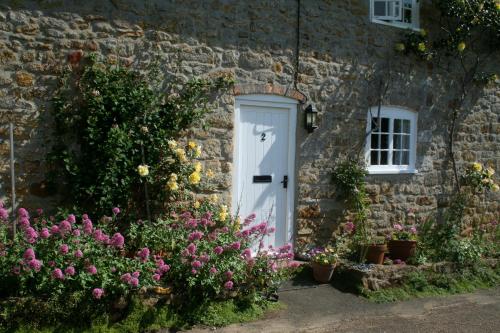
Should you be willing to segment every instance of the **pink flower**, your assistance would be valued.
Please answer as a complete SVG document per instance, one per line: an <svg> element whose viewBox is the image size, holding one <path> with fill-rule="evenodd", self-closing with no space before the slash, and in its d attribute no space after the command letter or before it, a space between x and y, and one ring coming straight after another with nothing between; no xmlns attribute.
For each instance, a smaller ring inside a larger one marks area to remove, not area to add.
<svg viewBox="0 0 500 333"><path fill-rule="evenodd" d="M21 218L29 218L29 214L27 210L24 208L19 208L18 212L18 216Z"/></svg>
<svg viewBox="0 0 500 333"><path fill-rule="evenodd" d="M64 275L62 271L60 270L62 269L57 268L52 271L52 277L59 280L63 280L64 279Z"/></svg>
<svg viewBox="0 0 500 333"><path fill-rule="evenodd" d="M5 208L1 207L0 208L0 219L4 221L7 221L9 217L8 211Z"/></svg>
<svg viewBox="0 0 500 333"><path fill-rule="evenodd" d="M228 233L229 232L229 228L226 226L225 226L221 228L221 232L224 233Z"/></svg>
<svg viewBox="0 0 500 333"><path fill-rule="evenodd" d="M130 281L132 277L130 273L126 273L124 274L120 277L121 281L125 282L126 283L130 283Z"/></svg>
<svg viewBox="0 0 500 333"><path fill-rule="evenodd" d="M76 222L76 218L74 214L69 214L67 218L67 221L72 224L74 224Z"/></svg>
<svg viewBox="0 0 500 333"><path fill-rule="evenodd" d="M83 214L82 216L82 220L88 220L89 218L88 214Z"/></svg>
<svg viewBox="0 0 500 333"><path fill-rule="evenodd" d="M25 250L23 257L26 260L30 260L35 259L35 253L33 249L31 248L29 248Z"/></svg>
<svg viewBox="0 0 500 333"><path fill-rule="evenodd" d="M197 248L195 244L194 243L190 243L187 247L188 248L186 248L189 254L194 255L196 252Z"/></svg>
<svg viewBox="0 0 500 333"><path fill-rule="evenodd" d="M167 264L163 265L162 264L159 268L159 270L163 273L165 273L169 271L170 270L170 266Z"/></svg>
<svg viewBox="0 0 500 333"><path fill-rule="evenodd" d="M74 256L77 258L81 258L83 257L83 253L82 251L78 249L78 251L77 249L74 253Z"/></svg>
<svg viewBox="0 0 500 333"><path fill-rule="evenodd" d="M138 257L140 257L141 261L146 262L148 259L150 254L150 250L146 247L142 249L137 253Z"/></svg>
<svg viewBox="0 0 500 333"><path fill-rule="evenodd" d="M232 271L227 271L223 274L225 274L227 280L231 280L234 274Z"/></svg>
<svg viewBox="0 0 500 333"><path fill-rule="evenodd" d="M140 276L140 272L139 271L135 271L132 273L132 277L137 278Z"/></svg>
<svg viewBox="0 0 500 333"><path fill-rule="evenodd" d="M191 228L193 229L197 227L198 223L199 222L195 219L188 219L185 224L187 226L185 227Z"/></svg>
<svg viewBox="0 0 500 333"><path fill-rule="evenodd" d="M93 237L96 241L101 242L101 243L105 241L105 236L104 232L100 229L96 229L93 233Z"/></svg>
<svg viewBox="0 0 500 333"><path fill-rule="evenodd" d="M114 215L118 215L121 211L120 208L116 207L115 206L112 210L112 211Z"/></svg>
<svg viewBox="0 0 500 333"><path fill-rule="evenodd" d="M188 236L188 240L191 241L200 240L203 236L203 232L199 231L195 231L193 232Z"/></svg>
<svg viewBox="0 0 500 333"><path fill-rule="evenodd" d="M410 229L410 233L415 235L416 233L417 235L417 230L415 226L412 226Z"/></svg>
<svg viewBox="0 0 500 333"><path fill-rule="evenodd" d="M231 248L235 250L239 250L241 245L240 242L233 242L230 246Z"/></svg>
<svg viewBox="0 0 500 333"><path fill-rule="evenodd" d="M93 289L92 293L94 298L97 299L101 299L102 295L103 297L104 291L104 290L100 288L96 288L94 289Z"/></svg>
<svg viewBox="0 0 500 333"><path fill-rule="evenodd" d="M79 237L81 234L81 233L80 229L75 229L74 231L73 229L73 234L75 237Z"/></svg>
<svg viewBox="0 0 500 333"><path fill-rule="evenodd" d="M48 264L50 267L55 267L56 263L53 261L49 261Z"/></svg>
<svg viewBox="0 0 500 333"><path fill-rule="evenodd" d="M21 217L19 221L20 230L21 229L23 230L30 226L30 224L29 219L25 217Z"/></svg>
<svg viewBox="0 0 500 333"><path fill-rule="evenodd" d="M159 281L161 279L161 275L159 274L153 274L152 279L155 281Z"/></svg>
<svg viewBox="0 0 500 333"><path fill-rule="evenodd" d="M60 253L65 255L66 254L69 252L69 246L67 244L63 244L61 245L60 245L59 249Z"/></svg>
<svg viewBox="0 0 500 333"><path fill-rule="evenodd" d="M228 281L224 283L224 288L228 290L234 289L233 288L233 283L232 281Z"/></svg>
<svg viewBox="0 0 500 333"><path fill-rule="evenodd" d="M202 267L202 263L200 261L196 260L197 261L193 261L191 264L191 265L193 268L198 269Z"/></svg>
<svg viewBox="0 0 500 333"><path fill-rule="evenodd" d="M28 265L29 267L37 272L39 272L41 268L42 264L43 263L39 260L35 259L30 259L32 260L28 261Z"/></svg>
<svg viewBox="0 0 500 333"><path fill-rule="evenodd" d="M89 234L91 234L93 231L93 227L92 223L90 219L85 219L83 222L83 229L84 233Z"/></svg>
<svg viewBox="0 0 500 333"><path fill-rule="evenodd" d="M69 221L65 220L63 220L59 225L59 229L61 234L64 234L70 231L71 231L71 225Z"/></svg>
<svg viewBox="0 0 500 333"><path fill-rule="evenodd" d="M129 282L131 286L136 287L139 285L139 279L135 277L133 277L129 280L131 281Z"/></svg>
<svg viewBox="0 0 500 333"><path fill-rule="evenodd" d="M394 224L393 228L397 231L402 231L403 229L402 225L400 224Z"/></svg>
<svg viewBox="0 0 500 333"><path fill-rule="evenodd" d="M289 263L288 266L288 267L293 268L298 268L300 265L300 263L296 261L293 261Z"/></svg>
<svg viewBox="0 0 500 333"><path fill-rule="evenodd" d="M97 268L93 265L91 265L87 267L87 273L91 274L89 275L93 275L97 274Z"/></svg>
<svg viewBox="0 0 500 333"><path fill-rule="evenodd" d="M48 238L49 236L50 238L50 234L48 229L46 228L42 228L42 230L40 232L40 237L44 239Z"/></svg>
<svg viewBox="0 0 500 333"><path fill-rule="evenodd" d="M219 246L217 246L214 248L214 252L217 256L218 255L222 254L224 250L223 247Z"/></svg>
<svg viewBox="0 0 500 333"><path fill-rule="evenodd" d="M42 212L44 212L42 208L38 208L37 210L36 208L37 215L40 216L44 213Z"/></svg>
<svg viewBox="0 0 500 333"><path fill-rule="evenodd" d="M59 227L57 225L53 225L50 230L51 234L55 234L59 233Z"/></svg>
<svg viewBox="0 0 500 333"><path fill-rule="evenodd" d="M355 230L355 226L353 222L350 221L348 222L344 225L344 228L345 232L350 233L351 233Z"/></svg>
<svg viewBox="0 0 500 333"><path fill-rule="evenodd" d="M242 255L244 258L248 258L251 257L251 250L252 249L248 248L244 250L243 249Z"/></svg>
<svg viewBox="0 0 500 333"><path fill-rule="evenodd" d="M28 227L24 230L25 234L25 237L29 243L35 243L37 238L38 238L38 233L32 227Z"/></svg>
<svg viewBox="0 0 500 333"><path fill-rule="evenodd" d="M16 266L12 268L12 273L16 275L19 275L21 271L20 267L18 266Z"/></svg>
<svg viewBox="0 0 500 333"><path fill-rule="evenodd" d="M193 268L191 271L192 274L194 275L198 274L198 271L197 270Z"/></svg>
<svg viewBox="0 0 500 333"><path fill-rule="evenodd" d="M246 226L250 225L255 219L257 214L253 213L251 214L244 219L243 225Z"/></svg>
<svg viewBox="0 0 500 333"><path fill-rule="evenodd" d="M72 266L68 266L65 270L64 272L66 275L73 276L75 273L75 268Z"/></svg>
<svg viewBox="0 0 500 333"><path fill-rule="evenodd" d="M124 238L120 233L116 233L112 236L111 241L111 245L118 248L123 248L124 244Z"/></svg>
<svg viewBox="0 0 500 333"><path fill-rule="evenodd" d="M218 271L215 267L211 267L209 271L211 274L216 274Z"/></svg>

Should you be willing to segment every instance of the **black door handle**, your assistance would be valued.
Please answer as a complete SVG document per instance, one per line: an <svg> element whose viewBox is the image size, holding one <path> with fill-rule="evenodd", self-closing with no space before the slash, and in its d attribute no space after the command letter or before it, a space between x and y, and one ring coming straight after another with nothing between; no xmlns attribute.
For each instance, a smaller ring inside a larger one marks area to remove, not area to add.
<svg viewBox="0 0 500 333"><path fill-rule="evenodd" d="M287 188L288 184L288 177L286 174L283 179L284 180L280 182L283 184L283 188Z"/></svg>

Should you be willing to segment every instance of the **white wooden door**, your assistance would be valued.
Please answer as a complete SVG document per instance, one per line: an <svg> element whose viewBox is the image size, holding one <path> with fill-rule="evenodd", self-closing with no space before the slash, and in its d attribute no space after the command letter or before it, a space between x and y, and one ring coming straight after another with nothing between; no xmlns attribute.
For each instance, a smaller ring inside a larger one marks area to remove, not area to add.
<svg viewBox="0 0 500 333"><path fill-rule="evenodd" d="M257 216L254 223L258 224L264 221L268 222L268 227L275 227L275 232L264 238L264 245L276 247L281 246L291 241L291 227L290 222L293 202L293 167L295 142L290 139L295 137L295 125L294 121L296 105L291 105L268 102L240 101L237 105L237 132L236 183L233 204L243 218L254 212Z"/></svg>

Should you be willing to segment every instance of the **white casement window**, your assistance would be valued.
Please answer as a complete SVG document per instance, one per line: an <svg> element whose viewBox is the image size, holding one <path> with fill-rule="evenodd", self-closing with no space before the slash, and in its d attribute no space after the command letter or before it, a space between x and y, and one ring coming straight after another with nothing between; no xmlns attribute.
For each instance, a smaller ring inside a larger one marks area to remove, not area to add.
<svg viewBox="0 0 500 333"><path fill-rule="evenodd" d="M410 28L415 30L419 30L419 11L420 0L370 0L370 18L372 22L389 25L401 28Z"/></svg>
<svg viewBox="0 0 500 333"><path fill-rule="evenodd" d="M374 107L369 110L368 114L365 156L368 172L371 174L387 174L410 173L416 173L415 165L416 155L417 121L417 115L415 112L395 107L383 107L380 108L380 114L378 107Z"/></svg>

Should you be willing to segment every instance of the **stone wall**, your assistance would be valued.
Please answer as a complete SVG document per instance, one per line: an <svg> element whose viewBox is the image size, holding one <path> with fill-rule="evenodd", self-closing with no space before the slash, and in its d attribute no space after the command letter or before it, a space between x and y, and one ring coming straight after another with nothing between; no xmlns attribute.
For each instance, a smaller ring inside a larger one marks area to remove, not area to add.
<svg viewBox="0 0 500 333"><path fill-rule="evenodd" d="M99 52L111 61L133 66L142 66L159 57L166 80L176 77L181 79L223 71L233 71L239 88L250 85L275 94L293 87L296 39L296 1L283 0L233 1L166 0L144 1L121 0L99 1L26 1L2 1L0 8L0 171L1 180L0 197L9 194L8 143L7 120L12 118L16 125L16 162L18 195L22 204L29 207L54 206L58 196L48 191L44 182L46 167L43 157L50 147L51 128L50 97L60 73L68 66L67 56L74 51ZM309 135L304 128L303 114L299 112L297 139L296 229L299 238L307 241L328 239L342 216L342 203L337 200L330 179L337 157L362 150L368 107L375 105L377 92L376 79L391 74L390 85L384 104L402 106L419 112L417 175L372 175L368 177L373 222L380 231L401 217L408 208L415 208L420 216L426 216L445 206L451 187L451 169L446 157L447 108L456 90L449 75L415 60L394 55L393 44L403 36L404 30L368 22L368 0L333 1L302 1L300 27L300 54L298 88L319 111L319 129ZM485 90L475 96L459 122L456 146L459 158L467 162L478 160L500 169L500 92L498 87ZM218 191L229 196L231 183L234 94L230 94L217 101L215 112L209 115L210 129L193 131L192 136L204 145L206 163L218 172ZM499 195L490 195L478 204L486 219L499 216ZM425 4L421 14L422 26L432 31L433 10Z"/></svg>

